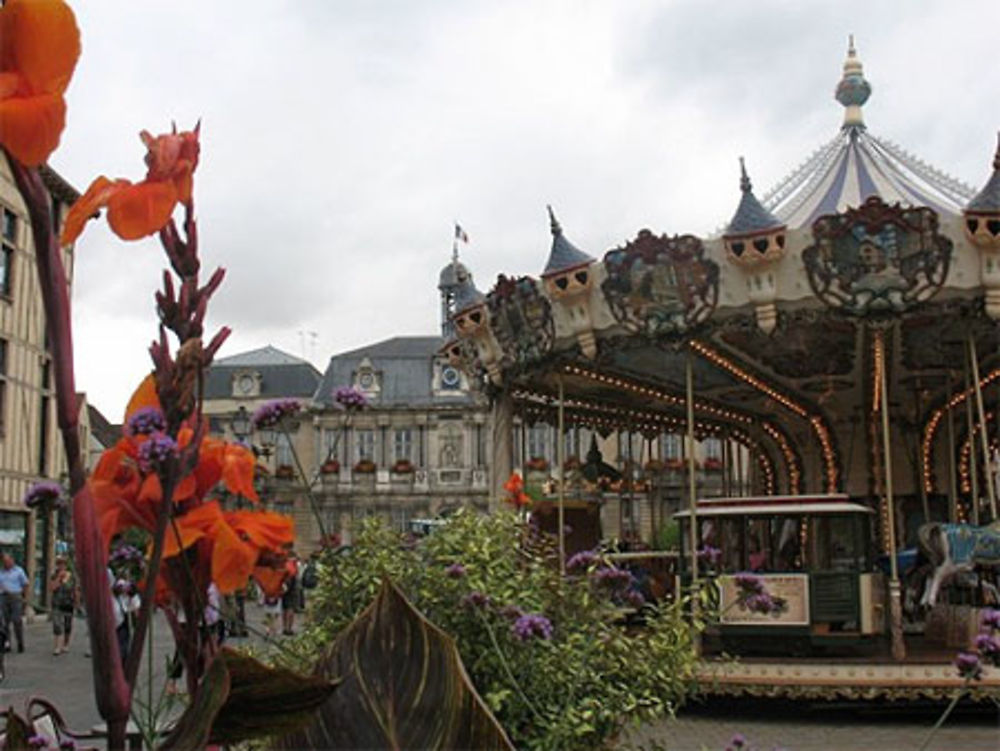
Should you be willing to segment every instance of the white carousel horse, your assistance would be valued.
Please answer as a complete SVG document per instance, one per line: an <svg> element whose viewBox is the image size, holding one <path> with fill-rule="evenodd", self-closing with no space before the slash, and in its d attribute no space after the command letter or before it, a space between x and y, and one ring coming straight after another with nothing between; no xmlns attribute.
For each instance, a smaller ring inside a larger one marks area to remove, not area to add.
<svg viewBox="0 0 1000 751"><path fill-rule="evenodd" d="M973 571L977 566L986 567L1000 566L1000 519L987 526L980 527L964 524L951 524L935 522L922 525L918 531L919 545L935 567L928 578L920 605L926 609L934 605L943 581L961 573ZM995 598L999 595L992 584L982 582L988 593Z"/></svg>

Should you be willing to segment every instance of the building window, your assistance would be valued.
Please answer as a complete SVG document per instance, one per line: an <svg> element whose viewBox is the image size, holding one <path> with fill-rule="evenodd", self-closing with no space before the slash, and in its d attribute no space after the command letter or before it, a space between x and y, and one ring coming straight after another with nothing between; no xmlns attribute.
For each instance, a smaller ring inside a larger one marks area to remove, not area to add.
<svg viewBox="0 0 1000 751"><path fill-rule="evenodd" d="M409 522L413 515L412 509L408 507L393 507L391 510L391 524L393 529L398 532L404 533L409 531Z"/></svg>
<svg viewBox="0 0 1000 751"><path fill-rule="evenodd" d="M549 459L549 440L550 426L543 424L537 424L528 428L527 441L527 449L528 459L539 458Z"/></svg>
<svg viewBox="0 0 1000 751"><path fill-rule="evenodd" d="M704 440L703 444L704 458L709 459L720 460L722 455L721 442L718 438L711 437Z"/></svg>
<svg viewBox="0 0 1000 751"><path fill-rule="evenodd" d="M12 277L11 273L18 232L18 220L16 214L5 207L2 212L2 227L0 227L0 262L0 295L10 296L12 289L11 281Z"/></svg>
<svg viewBox="0 0 1000 751"><path fill-rule="evenodd" d="M355 461L367 460L374 461L375 439L375 432L369 429L356 431L356 443L355 448L356 454Z"/></svg>
<svg viewBox="0 0 1000 751"><path fill-rule="evenodd" d="M275 452L277 466L292 466L294 462L290 437L286 434L280 432L276 437Z"/></svg>
<svg viewBox="0 0 1000 751"><path fill-rule="evenodd" d="M676 460L682 458L681 439L680 435L672 434L664 434L662 441L663 458L666 460Z"/></svg>
<svg viewBox="0 0 1000 751"><path fill-rule="evenodd" d="M412 462L412 447L413 443L412 436L412 430L408 428L396 430L394 436L394 451L393 455L394 461L406 460Z"/></svg>
<svg viewBox="0 0 1000 751"><path fill-rule="evenodd" d="M0 434L4 433L5 424L7 380L8 341L4 339L0 339Z"/></svg>
<svg viewBox="0 0 1000 751"><path fill-rule="evenodd" d="M340 433L339 429L324 428L323 433L322 455L319 461L322 463L329 460L338 459L337 452L337 447Z"/></svg>

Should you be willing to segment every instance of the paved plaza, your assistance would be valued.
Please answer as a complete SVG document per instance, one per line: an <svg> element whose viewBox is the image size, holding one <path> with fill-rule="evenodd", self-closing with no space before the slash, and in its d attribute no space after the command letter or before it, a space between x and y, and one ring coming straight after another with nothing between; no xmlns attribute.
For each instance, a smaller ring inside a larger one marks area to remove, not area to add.
<svg viewBox="0 0 1000 751"><path fill-rule="evenodd" d="M797 704L728 699L720 699L705 705L691 705L678 718L640 729L618 747L624 751L661 751L724 751L734 733L743 733L758 751L780 748L789 751L852 751L856 750L903 751L918 749L941 708L929 706L913 712L842 705ZM0 703L22 709L29 696L40 695L52 700L62 711L70 727L87 730L100 721L94 702L90 659L86 655L85 623L78 619L70 653L53 657L50 624L41 616L26 625L26 653L7 655L8 677L0 686ZM996 714L958 712L935 737L929 748L935 751L1000 751L1000 732ZM155 619L152 655L154 702L163 687L166 663L172 652L172 641L162 618ZM259 609L251 605L248 613L252 622L261 622ZM148 686L145 666L142 686Z"/></svg>

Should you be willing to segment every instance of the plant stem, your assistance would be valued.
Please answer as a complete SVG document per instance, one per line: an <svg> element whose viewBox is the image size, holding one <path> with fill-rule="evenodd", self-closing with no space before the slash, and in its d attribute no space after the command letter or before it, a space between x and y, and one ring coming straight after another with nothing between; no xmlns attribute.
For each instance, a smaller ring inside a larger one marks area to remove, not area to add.
<svg viewBox="0 0 1000 751"><path fill-rule="evenodd" d="M514 675L508 661L502 651L491 626L485 617L477 611L480 619L483 623L491 642L504 670L516 692L532 713L540 722L543 718L534 705L525 694L520 684Z"/></svg>
<svg viewBox="0 0 1000 751"><path fill-rule="evenodd" d="M969 683L967 678L965 684L959 688L949 704L930 731L921 745L918 751L924 751L928 746L935 735L952 712L963 695Z"/></svg>

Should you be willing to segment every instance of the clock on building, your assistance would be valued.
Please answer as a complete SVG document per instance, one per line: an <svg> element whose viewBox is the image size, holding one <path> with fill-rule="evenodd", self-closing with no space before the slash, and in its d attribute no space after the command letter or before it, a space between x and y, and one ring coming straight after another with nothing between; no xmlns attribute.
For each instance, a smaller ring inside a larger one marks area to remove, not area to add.
<svg viewBox="0 0 1000 751"><path fill-rule="evenodd" d="M375 381L374 374L370 372L363 372L359 375L358 382L360 387L364 390L370 390L374 385Z"/></svg>
<svg viewBox="0 0 1000 751"><path fill-rule="evenodd" d="M441 382L443 387L446 388L453 389L458 387L460 383L460 375L457 369L451 366L445 366L441 372Z"/></svg>
<svg viewBox="0 0 1000 751"><path fill-rule="evenodd" d="M240 393L246 395L250 394L254 391L256 384L255 378L249 373L239 376L237 384Z"/></svg>

